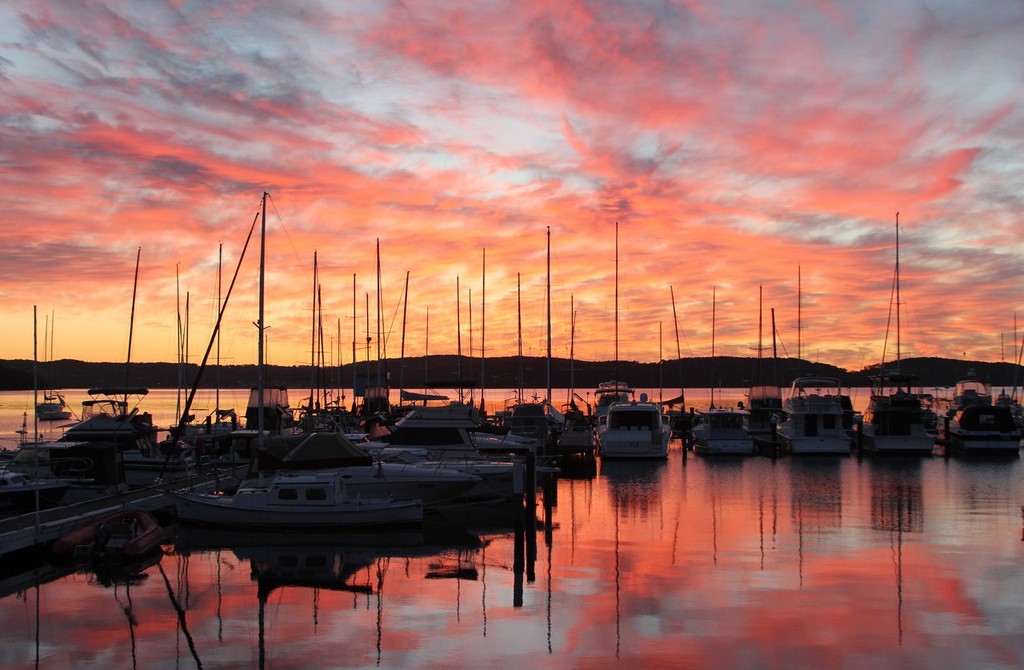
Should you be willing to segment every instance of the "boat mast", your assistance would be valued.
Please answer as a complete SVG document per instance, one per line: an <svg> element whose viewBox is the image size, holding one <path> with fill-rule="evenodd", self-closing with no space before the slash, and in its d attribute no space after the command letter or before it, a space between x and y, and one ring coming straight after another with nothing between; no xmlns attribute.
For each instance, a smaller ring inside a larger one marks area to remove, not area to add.
<svg viewBox="0 0 1024 670"><path fill-rule="evenodd" d="M619 326L619 285L618 268L619 264L618 251L618 222L616 219L615 226L615 259L614 263L615 277L615 300L614 307L615 311L614 320L614 376L617 383L619 376L618 328Z"/></svg>
<svg viewBox="0 0 1024 670"><path fill-rule="evenodd" d="M128 340L128 346L125 373L125 388L127 389L130 385L130 375L129 377L132 344L134 325L135 307L136 303L138 278L141 255L141 246L137 252L137 256L133 286L129 333ZM125 402L127 407L128 395L126 391L125 396Z"/></svg>
<svg viewBox="0 0 1024 670"><path fill-rule="evenodd" d="M265 445L264 430L265 425L264 408L265 401L264 340L265 324L264 320L265 298L265 264L266 260L265 247L266 221L266 202L268 194L264 191L261 201L261 224L260 247L259 278L257 327L258 333L258 382L257 386L258 396L258 446L261 451Z"/></svg>
<svg viewBox="0 0 1024 670"><path fill-rule="evenodd" d="M686 408L685 393L685 386L683 382L683 366L681 358L680 339L679 327L674 296L674 289L670 284L670 293L672 302L673 316L675 328L677 355L677 359L679 364L680 376L680 401L682 405L684 412Z"/></svg>
<svg viewBox="0 0 1024 670"><path fill-rule="evenodd" d="M575 392L574 369L574 347L575 331L576 315L574 307L574 295L570 295L570 351L569 386L566 405L570 405L573 401L573 396Z"/></svg>
<svg viewBox="0 0 1024 670"><path fill-rule="evenodd" d="M469 325L468 329L469 333L469 359L472 360L473 344L473 325L472 318L473 314L472 305L472 288L469 286L468 293L468 299L467 303L468 309ZM469 390L469 404L474 405L475 390L472 385Z"/></svg>
<svg viewBox="0 0 1024 670"><path fill-rule="evenodd" d="M407 269L404 291L405 299L403 305L402 335L401 340L401 344L399 376L399 385L400 389L399 398L399 402L401 405L401 394L404 389L405 345L408 301L409 281L410 272Z"/></svg>
<svg viewBox="0 0 1024 670"><path fill-rule="evenodd" d="M522 403L523 399L524 376L523 369L523 352L522 329L521 306L521 274L517 272L517 330L518 336L517 340L518 344L518 379L517 402Z"/></svg>
<svg viewBox="0 0 1024 670"><path fill-rule="evenodd" d="M316 300L317 296L316 291L318 279L317 275L318 271L318 262L317 251L314 249L313 287L312 302L311 341L310 386L309 405L308 412L312 412L314 405L313 401L315 380L316 360L315 362L316 340L316 329L317 321Z"/></svg>
<svg viewBox="0 0 1024 670"><path fill-rule="evenodd" d="M353 272L352 285L352 378L353 400L352 412L355 412L355 395L357 371L357 361L356 357L357 351L357 295L356 274Z"/></svg>
<svg viewBox="0 0 1024 670"><path fill-rule="evenodd" d="M899 252L899 213L897 210L896 215L896 249L895 274L896 321L897 325L896 342L897 373L900 373L901 363L901 334L900 311L900 275Z"/></svg>
<svg viewBox="0 0 1024 670"><path fill-rule="evenodd" d="M715 341L716 325L716 287L713 285L713 299L712 322L711 363L712 374L711 375L711 409L714 409L714 389L715 385L714 374L715 372L714 365L716 357Z"/></svg>
<svg viewBox="0 0 1024 670"><path fill-rule="evenodd" d="M547 380L545 401L551 403L552 393L551 362L552 350L552 331L551 308L551 282L550 259L551 254L550 237L550 225L547 228L547 261L546 284L546 303L547 325L547 345L546 368L546 378Z"/></svg>
<svg viewBox="0 0 1024 670"><path fill-rule="evenodd" d="M216 349L217 371L215 382L215 420L219 420L220 416L220 411L219 394L221 382L220 354L221 336L219 326L216 330ZM219 242L218 254L217 302L219 315L222 303L222 264L223 244Z"/></svg>
<svg viewBox="0 0 1024 670"><path fill-rule="evenodd" d="M459 403L463 402L464 398L464 390L462 384L462 357L461 334L461 300L460 279L458 274L456 278L457 282L457 373L459 389Z"/></svg>
<svg viewBox="0 0 1024 670"><path fill-rule="evenodd" d="M482 249L482 284L481 307L481 382L480 411L482 415L486 415L484 403L484 389L486 385L485 364L485 330L486 318L485 320L486 308L486 248Z"/></svg>

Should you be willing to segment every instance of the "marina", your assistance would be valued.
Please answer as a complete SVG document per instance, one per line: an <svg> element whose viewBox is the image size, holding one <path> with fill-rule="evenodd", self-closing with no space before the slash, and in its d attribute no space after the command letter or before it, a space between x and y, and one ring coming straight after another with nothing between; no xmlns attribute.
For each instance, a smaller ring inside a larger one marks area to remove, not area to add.
<svg viewBox="0 0 1024 670"><path fill-rule="evenodd" d="M291 667L313 657L332 667L411 667L532 665L536 667L929 667L969 667L1014 668L1024 663L1024 644L1017 633L1024 624L1024 470L1020 459L860 454L712 456L690 451L674 437L665 459L562 459L559 474L540 483L533 512L524 516L505 500L430 511L419 525L384 529L227 529L171 522L157 553L134 562L98 563L43 558L28 564L6 565L0 585L1 653L4 667L102 664L111 667ZM26 393L0 393L3 434L14 434ZM174 392L157 390L148 397L155 424L172 413ZM869 394L856 393L855 408L861 410Z"/></svg>

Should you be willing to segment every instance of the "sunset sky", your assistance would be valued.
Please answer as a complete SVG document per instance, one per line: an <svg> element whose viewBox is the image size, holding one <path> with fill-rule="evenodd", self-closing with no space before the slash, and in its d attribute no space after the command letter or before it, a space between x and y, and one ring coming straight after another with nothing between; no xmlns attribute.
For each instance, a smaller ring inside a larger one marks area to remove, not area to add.
<svg viewBox="0 0 1024 670"><path fill-rule="evenodd" d="M517 354L517 273L520 277L524 354L546 353L546 257L549 238L553 355L570 356L572 308L576 314L574 356L591 361L615 357L615 226L619 226L618 354L621 360L676 358L673 292L683 357L715 354L753 356L758 342L759 287L763 287L763 342L770 343L770 310L774 308L781 354L858 369L896 356L895 314L890 318L899 211L901 355L1015 361L1015 314L1023 314L1024 198L1024 5L1018 1L764 2L737 0L558 2L97 2L12 0L0 8L0 358L32 358L34 304L41 360L46 330L53 328L53 357L118 362L127 357L135 262L141 248L131 360L176 361L179 317L189 299L189 361L200 359L215 321L219 245L225 291L263 192L267 191L267 353L271 364L309 363L314 252L319 270L327 362L352 362L354 274L358 360L366 360L366 320L377 357L377 240L388 357L408 355L456 353L493 356ZM222 362L256 361L258 239L248 252L224 318Z"/></svg>

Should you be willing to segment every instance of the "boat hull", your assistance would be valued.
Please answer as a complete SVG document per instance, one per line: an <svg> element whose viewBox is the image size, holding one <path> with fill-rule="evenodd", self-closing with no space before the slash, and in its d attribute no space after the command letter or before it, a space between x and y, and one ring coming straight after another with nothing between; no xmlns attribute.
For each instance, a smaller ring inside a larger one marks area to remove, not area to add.
<svg viewBox="0 0 1024 670"><path fill-rule="evenodd" d="M328 506L267 505L250 507L234 504L234 496L227 496L189 492L179 492L174 494L179 519L196 523L223 526L255 528L348 528L413 524L423 522L423 505L418 501L354 500Z"/></svg>
<svg viewBox="0 0 1024 670"><path fill-rule="evenodd" d="M850 440L844 436L821 436L789 437L780 434L780 444L783 451L796 455L805 454L814 454L849 455L851 451Z"/></svg>

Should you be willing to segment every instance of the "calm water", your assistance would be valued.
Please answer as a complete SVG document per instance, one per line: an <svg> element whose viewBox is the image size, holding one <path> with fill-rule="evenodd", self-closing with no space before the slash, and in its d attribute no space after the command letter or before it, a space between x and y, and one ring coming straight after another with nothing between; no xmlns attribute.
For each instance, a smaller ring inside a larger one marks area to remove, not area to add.
<svg viewBox="0 0 1024 670"><path fill-rule="evenodd" d="M539 502L535 521L519 534L508 506L470 508L430 520L421 531L357 535L257 535L174 528L160 560L112 575L83 568L41 566L36 572L5 576L0 585L0 665L7 667L411 667L462 667L965 668L1018 668L1024 666L1024 487L1021 460L790 458L707 459L685 454L674 444L667 463L598 463L594 471L562 476ZM19 394L0 394L1 431L20 424Z"/></svg>

